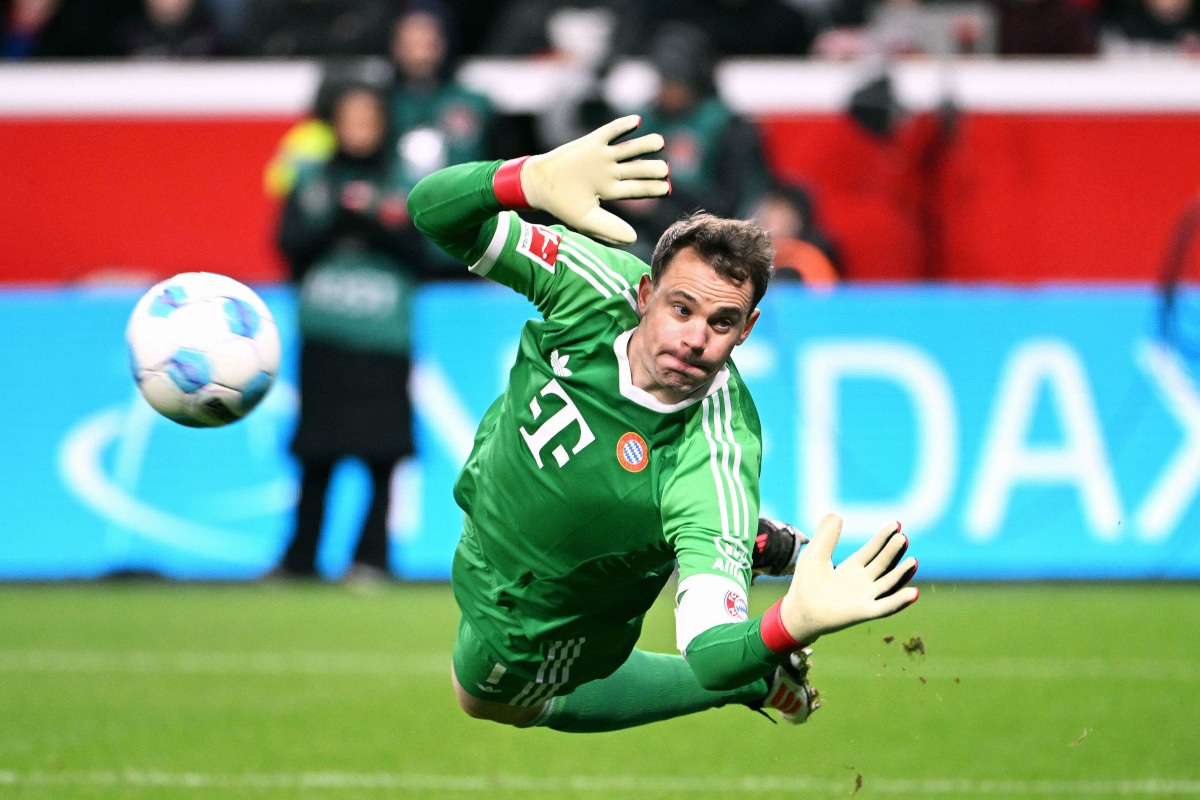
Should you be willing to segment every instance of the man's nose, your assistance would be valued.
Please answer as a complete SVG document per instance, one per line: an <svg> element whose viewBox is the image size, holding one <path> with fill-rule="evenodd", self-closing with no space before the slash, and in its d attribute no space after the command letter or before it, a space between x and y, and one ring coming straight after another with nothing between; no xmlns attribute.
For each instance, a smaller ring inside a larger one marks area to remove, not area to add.
<svg viewBox="0 0 1200 800"><path fill-rule="evenodd" d="M688 348L696 352L701 352L705 349L708 327L706 321L700 319L694 318L685 325L682 335L683 344Z"/></svg>

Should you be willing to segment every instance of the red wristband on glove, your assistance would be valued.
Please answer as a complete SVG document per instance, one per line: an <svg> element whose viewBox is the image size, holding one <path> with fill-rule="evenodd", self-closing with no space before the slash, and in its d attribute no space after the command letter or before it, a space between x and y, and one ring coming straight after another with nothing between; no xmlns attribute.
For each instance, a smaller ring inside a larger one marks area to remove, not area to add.
<svg viewBox="0 0 1200 800"><path fill-rule="evenodd" d="M789 653L804 647L804 644L793 638L782 623L781 614L781 600L772 605L764 614L760 623L760 632L765 645L774 653Z"/></svg>
<svg viewBox="0 0 1200 800"><path fill-rule="evenodd" d="M520 158L508 160L503 163L494 175L493 180L493 190L496 198L505 209L526 209L530 208L521 185L520 176L521 169L529 156L525 156Z"/></svg>

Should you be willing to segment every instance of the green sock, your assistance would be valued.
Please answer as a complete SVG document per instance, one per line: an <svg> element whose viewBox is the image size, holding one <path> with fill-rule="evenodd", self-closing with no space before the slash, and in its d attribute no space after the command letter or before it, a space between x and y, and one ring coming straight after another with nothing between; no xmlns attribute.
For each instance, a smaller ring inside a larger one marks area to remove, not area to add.
<svg viewBox="0 0 1200 800"><path fill-rule="evenodd" d="M621 667L607 678L582 685L571 694L551 699L543 712L532 724L567 732L600 732L618 730L681 716L732 703L746 703L761 699L768 689L765 678L729 691L711 691L700 686L683 656L652 653L635 649Z"/></svg>

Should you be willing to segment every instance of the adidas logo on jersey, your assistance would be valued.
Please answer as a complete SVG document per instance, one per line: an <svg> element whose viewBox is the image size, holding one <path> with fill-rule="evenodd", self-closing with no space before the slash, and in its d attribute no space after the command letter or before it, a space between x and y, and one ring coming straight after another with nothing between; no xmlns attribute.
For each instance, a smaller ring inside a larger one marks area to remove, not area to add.
<svg viewBox="0 0 1200 800"><path fill-rule="evenodd" d="M560 355L558 348L551 352L550 362L552 370L555 376L560 377L570 377L572 374L571 370L567 368L567 363L570 357L569 355Z"/></svg>

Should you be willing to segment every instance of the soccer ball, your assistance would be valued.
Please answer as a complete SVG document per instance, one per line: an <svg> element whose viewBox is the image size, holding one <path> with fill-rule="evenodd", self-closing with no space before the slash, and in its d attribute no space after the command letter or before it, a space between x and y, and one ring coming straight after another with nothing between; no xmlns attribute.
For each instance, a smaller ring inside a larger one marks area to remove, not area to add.
<svg viewBox="0 0 1200 800"><path fill-rule="evenodd" d="M214 273L194 272L177 275L154 286L144 295L133 310L126 329L132 372L141 393L153 408L171 420L190 427L214 427L229 424L245 416L262 400L278 372L281 350L278 331L268 307L250 288L231 278Z"/></svg>

